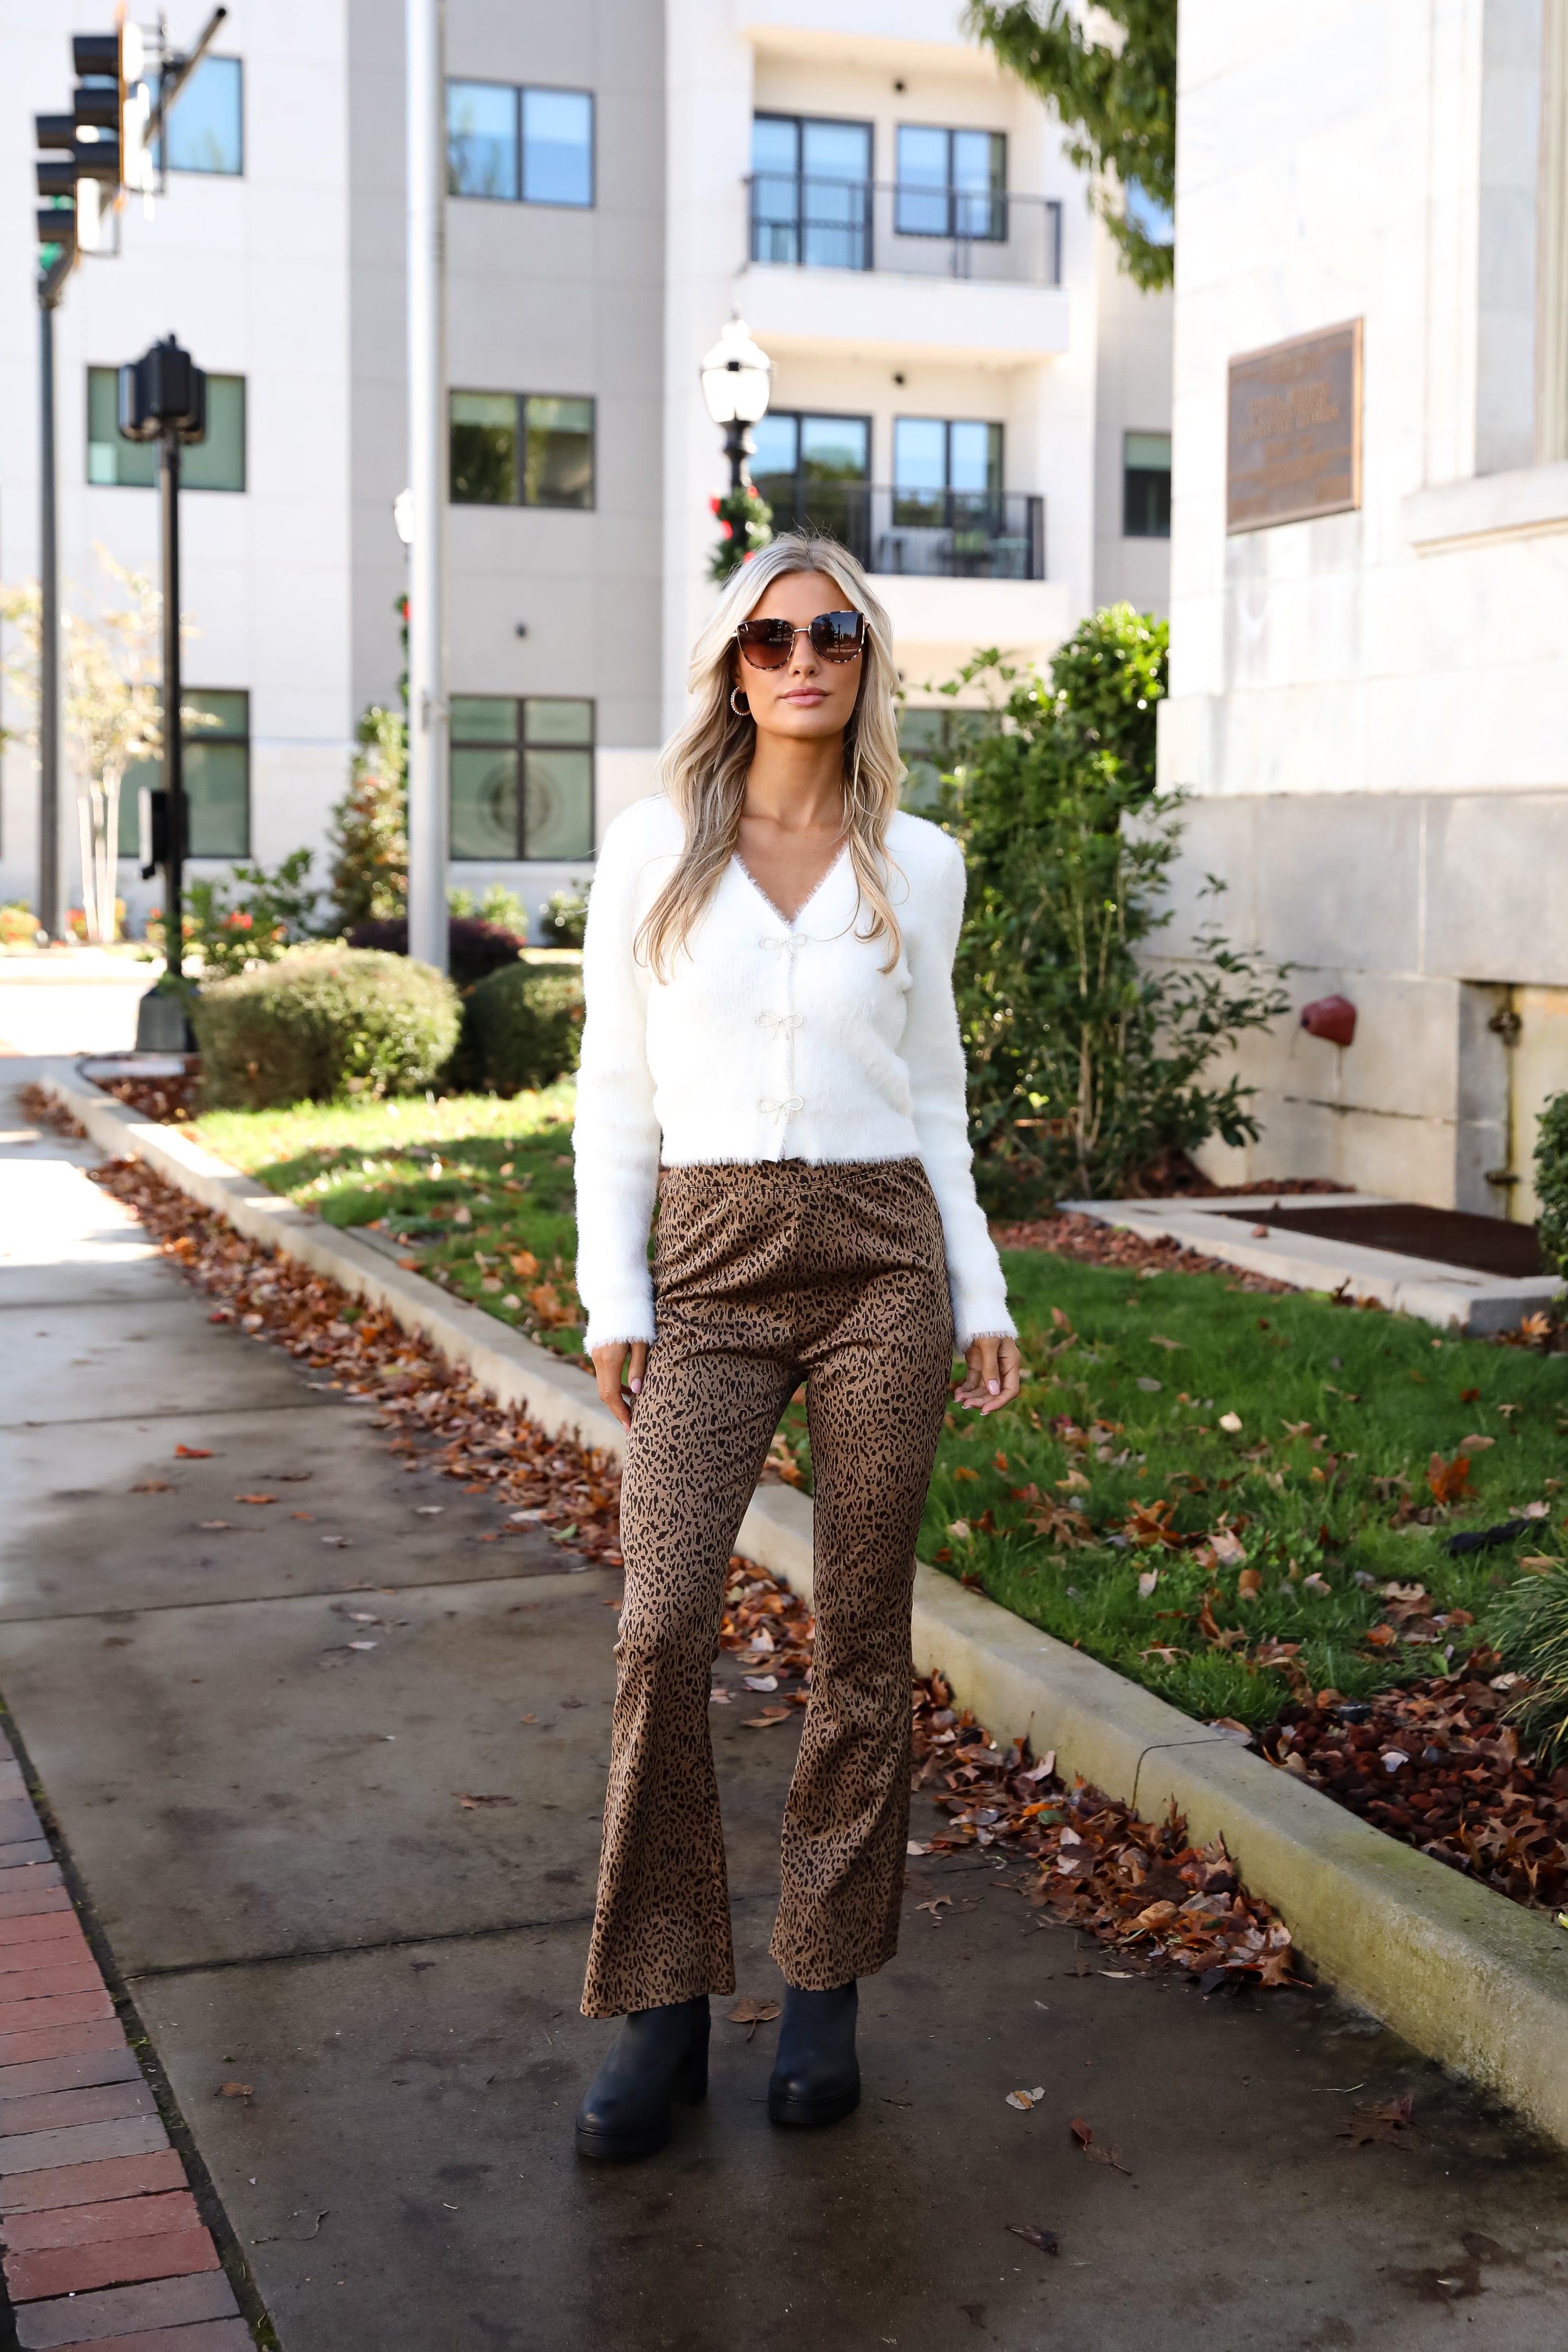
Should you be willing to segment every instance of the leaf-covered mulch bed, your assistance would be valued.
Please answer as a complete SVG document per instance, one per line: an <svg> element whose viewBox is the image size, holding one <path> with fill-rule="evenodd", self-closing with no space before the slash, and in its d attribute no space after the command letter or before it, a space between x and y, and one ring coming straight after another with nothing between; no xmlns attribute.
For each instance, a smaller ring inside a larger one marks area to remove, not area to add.
<svg viewBox="0 0 1568 2352"><path fill-rule="evenodd" d="M1478 1646L1454 1673L1427 1678L1359 1704L1312 1701L1290 1705L1258 1741L1269 1759L1389 1833L1528 1906L1556 1909L1568 1901L1568 1767L1538 1768L1503 1717L1522 1686L1519 1676L1500 1674L1498 1653Z"/></svg>
<svg viewBox="0 0 1568 2352"><path fill-rule="evenodd" d="M145 1120L168 1124L185 1124L195 1118L200 1089L200 1073L192 1071L183 1076L155 1078L131 1076L98 1079L93 1083Z"/></svg>
<svg viewBox="0 0 1568 2352"><path fill-rule="evenodd" d="M1229 1287L1239 1292L1281 1295L1292 1288L1288 1284L1236 1267L1165 1237L1155 1239L1075 1212L1061 1212L1021 1223L993 1223L990 1230L998 1248L1005 1251L1042 1251L1078 1263L1137 1273L1144 1271L1226 1275Z"/></svg>
<svg viewBox="0 0 1568 2352"><path fill-rule="evenodd" d="M1128 1807L1079 1779L1070 1787L1056 1774L1053 1754L1032 1762L1022 1738L999 1748L968 1710L956 1711L944 1678L936 1674L915 1684L915 1788L941 1789L936 1803L951 1817L949 1825L917 1851L940 1853L976 1844L1033 1862L1038 1874L1032 1899L1066 1922L1088 1930L1148 1972L1176 1966L1192 1974L1207 1992L1228 1979L1250 1978L1266 1986L1291 1984L1291 1936L1268 1906L1243 1892L1221 1837L1201 1849L1187 1842L1185 1821L1174 1809L1160 1824L1139 1819Z"/></svg>

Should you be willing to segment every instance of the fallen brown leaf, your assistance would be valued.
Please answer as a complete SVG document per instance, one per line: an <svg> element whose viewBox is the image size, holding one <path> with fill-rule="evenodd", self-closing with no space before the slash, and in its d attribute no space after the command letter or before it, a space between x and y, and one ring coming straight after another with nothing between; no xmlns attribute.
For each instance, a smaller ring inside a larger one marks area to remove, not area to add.
<svg viewBox="0 0 1568 2352"><path fill-rule="evenodd" d="M174 1457L187 1459L204 1459L212 1457L212 1449L187 1446L179 1443L174 1449Z"/></svg>
<svg viewBox="0 0 1568 2352"><path fill-rule="evenodd" d="M1091 2127L1081 2118L1074 2118L1070 2126L1072 2137L1089 2158L1120 2171L1131 2178L1130 2168L1124 2164L1117 2150L1096 2142Z"/></svg>
<svg viewBox="0 0 1568 2352"><path fill-rule="evenodd" d="M1006 2225L1009 2233L1016 2235L1043 2252L1054 2256L1059 2254L1060 2250L1058 2234L1052 2231L1030 2225Z"/></svg>
<svg viewBox="0 0 1568 2352"><path fill-rule="evenodd" d="M134 1494L145 1494L172 1491L171 1483L160 1480L151 1480L137 1484L127 1491Z"/></svg>
<svg viewBox="0 0 1568 2352"><path fill-rule="evenodd" d="M236 1504L259 1507L275 1503L277 1499L276 1496L261 1493L238 1495L234 1498Z"/></svg>
<svg viewBox="0 0 1568 2352"><path fill-rule="evenodd" d="M254 2085L235 2081L224 2083L220 2087L218 2095L232 2098L249 2098L254 2096Z"/></svg>
<svg viewBox="0 0 1568 2352"><path fill-rule="evenodd" d="M775 2000L747 1997L740 2000L727 2014L729 2021L747 2025L749 2029L746 2037L748 2042L754 2038L757 2023L773 2021L781 2014L781 2003Z"/></svg>
<svg viewBox="0 0 1568 2352"><path fill-rule="evenodd" d="M767 1707L757 1717L742 1719L742 1727L768 1727L789 1719L790 1711L787 1706Z"/></svg>
<svg viewBox="0 0 1568 2352"><path fill-rule="evenodd" d="M516 1801L512 1796L505 1794L471 1794L458 1792L457 1798L460 1807L465 1810L514 1804Z"/></svg>

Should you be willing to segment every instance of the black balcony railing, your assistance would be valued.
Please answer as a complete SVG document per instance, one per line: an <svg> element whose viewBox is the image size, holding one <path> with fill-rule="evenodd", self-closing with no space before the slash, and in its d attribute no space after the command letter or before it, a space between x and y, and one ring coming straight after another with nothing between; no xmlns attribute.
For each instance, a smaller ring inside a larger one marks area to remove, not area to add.
<svg viewBox="0 0 1568 2352"><path fill-rule="evenodd" d="M1061 207L1059 201L1008 193L829 178L773 171L750 176L750 258L757 263L1055 286L1061 283Z"/></svg>
<svg viewBox="0 0 1568 2352"><path fill-rule="evenodd" d="M876 486L860 481L800 482L792 478L758 475L756 486L772 508L775 531L809 528L838 539L872 573L951 578L1041 580L1046 576L1044 499L1034 494Z"/></svg>

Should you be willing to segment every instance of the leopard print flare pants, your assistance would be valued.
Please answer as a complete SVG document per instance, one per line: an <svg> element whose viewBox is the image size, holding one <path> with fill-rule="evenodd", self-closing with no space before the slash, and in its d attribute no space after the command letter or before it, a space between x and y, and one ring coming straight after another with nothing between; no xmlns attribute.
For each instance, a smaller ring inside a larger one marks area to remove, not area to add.
<svg viewBox="0 0 1568 2352"><path fill-rule="evenodd" d="M953 1329L940 1214L918 1160L867 1164L769 1163L667 1169L662 1172L654 1275L656 1335L629 1438L621 1503L626 1580L597 1907L581 2009L588 2017L610 2017L735 1989L724 1845L708 1727L710 1677L734 1540L785 1404L805 1379L814 1489L816 1643L809 1705L783 1820L781 1895L770 1950L789 1985L826 1990L877 1970L894 1952L910 1806L911 1614L915 1547L953 1368Z"/></svg>

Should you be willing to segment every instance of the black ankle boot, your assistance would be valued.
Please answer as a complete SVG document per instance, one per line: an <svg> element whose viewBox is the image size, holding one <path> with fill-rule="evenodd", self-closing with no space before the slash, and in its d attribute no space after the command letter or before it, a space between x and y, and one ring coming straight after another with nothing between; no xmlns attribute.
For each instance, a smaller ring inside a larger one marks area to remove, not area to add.
<svg viewBox="0 0 1568 2352"><path fill-rule="evenodd" d="M860 2073L854 2047L859 1994L854 1981L828 1992L788 1989L768 2099L769 2118L777 2124L810 2126L832 2124L849 2115L860 2103Z"/></svg>
<svg viewBox="0 0 1568 2352"><path fill-rule="evenodd" d="M676 2097L695 2104L706 2096L710 2022L708 1997L628 2014L611 2052L581 2104L576 2120L576 2148L580 2156L632 2161L653 2153L668 2141L672 2127L672 2104Z"/></svg>

